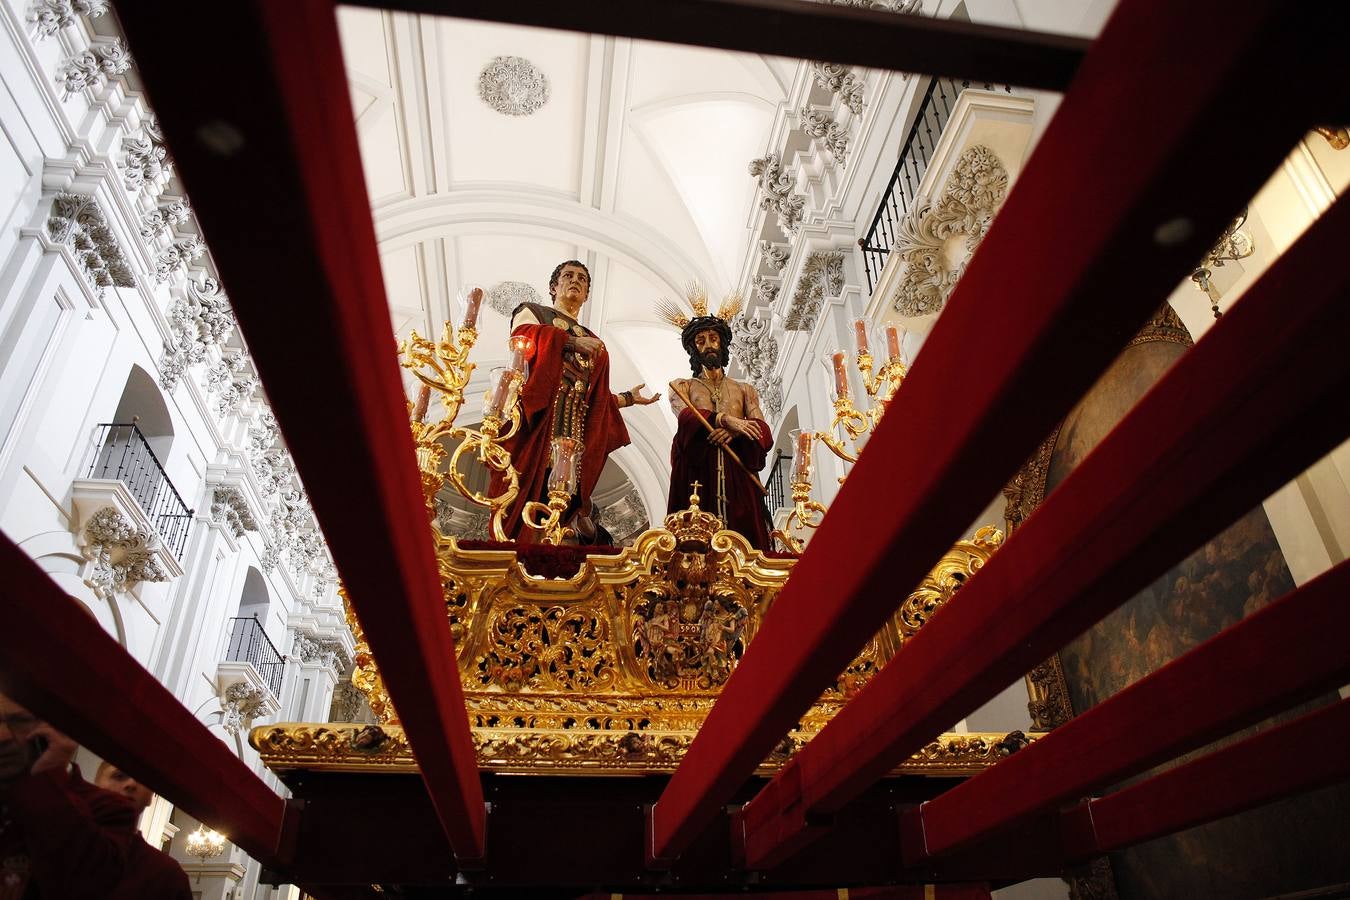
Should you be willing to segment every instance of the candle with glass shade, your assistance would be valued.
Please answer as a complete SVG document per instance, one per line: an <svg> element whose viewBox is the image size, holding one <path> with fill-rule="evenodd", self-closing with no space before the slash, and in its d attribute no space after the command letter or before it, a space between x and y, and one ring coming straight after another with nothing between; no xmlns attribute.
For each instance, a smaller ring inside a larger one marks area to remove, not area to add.
<svg viewBox="0 0 1350 900"><path fill-rule="evenodd" d="M826 509L824 505L810 497L812 477L812 446L813 434L808 430L793 430L790 434L794 451L794 458L791 479L791 495L793 506L782 529L775 530L772 535L790 552L801 553L804 543L793 534L794 527L817 528Z"/></svg>
<svg viewBox="0 0 1350 900"><path fill-rule="evenodd" d="M525 504L523 515L526 525L544 533L543 540L547 543L559 546L566 537L575 535L574 529L563 526L562 516L577 489L584 446L582 441L566 436L560 436L552 438L551 449L551 463L548 481L548 502L530 501Z"/></svg>

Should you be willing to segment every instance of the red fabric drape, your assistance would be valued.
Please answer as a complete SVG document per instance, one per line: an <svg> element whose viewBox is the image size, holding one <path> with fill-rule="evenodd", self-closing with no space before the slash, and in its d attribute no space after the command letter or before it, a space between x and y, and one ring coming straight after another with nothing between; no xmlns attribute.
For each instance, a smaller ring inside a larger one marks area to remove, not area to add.
<svg viewBox="0 0 1350 900"><path fill-rule="evenodd" d="M530 373L521 393L522 425L517 434L504 443L520 476L520 492L507 510L505 525L507 536L515 541L530 540L529 530L524 528L521 512L527 500L546 500L546 473L549 467L554 403L563 372L563 352L568 333L552 325L524 324L514 329L513 336L525 336L531 341L527 357ZM609 358L603 353L594 362L586 396L587 408L578 495L584 504L588 501L610 453L631 442L609 385ZM490 490L494 495L502 489L501 478L494 473Z"/></svg>
<svg viewBox="0 0 1350 900"><path fill-rule="evenodd" d="M671 454L672 472L667 512L674 512L687 508L694 480L700 483L701 509L717 512L717 459L722 451L709 440L709 432L691 409L686 408L680 412ZM723 465L727 497L727 520L724 527L744 535L751 544L762 551L770 550L768 515L763 498L748 474L728 458ZM762 469L772 441L769 426L761 420L751 419L759 428L760 437L757 441L738 434L729 445L749 470L757 472ZM712 410L700 410L710 422L714 414Z"/></svg>

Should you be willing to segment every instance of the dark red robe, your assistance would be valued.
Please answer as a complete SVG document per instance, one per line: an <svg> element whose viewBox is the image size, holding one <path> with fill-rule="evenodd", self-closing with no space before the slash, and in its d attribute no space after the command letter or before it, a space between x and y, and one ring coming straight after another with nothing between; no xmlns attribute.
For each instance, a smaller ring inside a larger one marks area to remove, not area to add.
<svg viewBox="0 0 1350 900"><path fill-rule="evenodd" d="M693 481L699 481L700 508L714 513L718 512L717 481L717 457L722 451L708 439L708 431L688 407L680 411L671 453L672 474L667 512L676 512L688 507ZM745 536L751 545L763 551L771 550L768 512L762 495L747 474L728 457L723 464L727 498L727 519L724 526ZM757 472L763 468L772 440L769 426L761 420L749 419L758 424L761 438L757 441L738 434L729 445L750 471ZM714 414L711 410L699 410L711 422Z"/></svg>
<svg viewBox="0 0 1350 900"><path fill-rule="evenodd" d="M69 773L55 770L23 777L12 786L4 802L15 833L6 832L4 838L16 838L30 859L31 871L25 896L66 900L190 900L192 895L187 875L173 858L147 844L136 830L137 810L123 797L85 782L76 766Z"/></svg>
<svg viewBox="0 0 1350 900"><path fill-rule="evenodd" d="M522 426L515 436L504 443L520 476L520 491L507 511L504 525L507 537L513 540L530 540L521 515L525 503L530 500L546 501L555 398L563 375L563 351L569 333L553 325L523 324L513 330L513 336L524 335L531 340L532 346L527 358L529 373L521 394ZM589 514L589 499L610 454L631 441L609 384L609 357L604 354L593 362L586 395L587 403L578 498L571 506ZM490 490L494 496L502 490L501 478L494 473ZM595 335L582 326L587 336Z"/></svg>

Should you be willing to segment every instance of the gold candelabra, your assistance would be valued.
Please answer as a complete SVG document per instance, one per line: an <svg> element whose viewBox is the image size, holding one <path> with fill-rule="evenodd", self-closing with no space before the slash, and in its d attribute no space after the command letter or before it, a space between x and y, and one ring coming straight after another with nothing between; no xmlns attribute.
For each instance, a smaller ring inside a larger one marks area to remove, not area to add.
<svg viewBox="0 0 1350 900"><path fill-rule="evenodd" d="M878 368L871 353L866 321L861 319L854 322L857 350L854 362L868 400L866 409L859 409L852 399L846 362L846 352L837 349L827 356L834 379L834 416L828 430L815 432L813 436L844 461L851 463L857 462L864 437L873 431L883 415L888 404L903 381L906 370L900 354L904 333L903 329L893 324L885 326L889 358ZM838 434L842 430L852 448L851 452Z"/></svg>
<svg viewBox="0 0 1350 900"><path fill-rule="evenodd" d="M878 368L871 352L867 321L860 319L854 322L856 345L855 365L868 400L866 409L859 409L852 400L845 352L837 349L824 358L832 373L834 382L834 416L827 431L802 431L794 434L795 454L791 485L792 508L783 526L772 534L789 552L800 553L805 543L793 534L794 528L814 529L818 527L826 511L824 504L811 498L812 480L812 442L818 441L845 462L853 463L858 460L866 436L874 430L904 379L907 371L902 359L903 328L893 324L883 327L889 356ZM837 479L842 484L846 476Z"/></svg>
<svg viewBox="0 0 1350 900"><path fill-rule="evenodd" d="M467 314L457 334L453 324L446 321L441 339L435 342L420 336L415 330L399 346L402 367L409 369L421 383L418 398L412 410L411 424L428 516L435 519L435 497L448 481L466 500L491 510L490 529L495 540L507 540L503 521L506 509L519 492L519 475L502 443L514 435L522 424L518 393L524 378L528 343L519 337L512 340L512 365L492 372L481 424L478 429L455 425L475 365L467 358L478 337L475 325L483 289L473 287L465 292ZM503 489L494 496L470 488L459 464L467 454L475 456L480 464L502 476ZM426 421L432 390L440 394L444 414L437 422ZM452 454L446 451L445 441L459 441Z"/></svg>

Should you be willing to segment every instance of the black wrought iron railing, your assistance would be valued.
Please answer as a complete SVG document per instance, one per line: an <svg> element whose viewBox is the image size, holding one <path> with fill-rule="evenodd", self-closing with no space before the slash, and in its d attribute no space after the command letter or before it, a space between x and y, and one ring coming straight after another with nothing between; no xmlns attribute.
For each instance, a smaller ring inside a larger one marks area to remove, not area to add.
<svg viewBox="0 0 1350 900"><path fill-rule="evenodd" d="M777 454L765 483L765 487L768 492L768 504L771 512L789 505L789 494L787 490L787 477L789 465L792 458L789 454Z"/></svg>
<svg viewBox="0 0 1350 900"><path fill-rule="evenodd" d="M1011 87L991 84L974 85L970 82L935 77L930 80L909 133L902 147L898 161L867 234L858 244L862 247L869 294L874 290L889 253L897 241L899 225L914 207L918 190L940 138L961 93L972 86L1011 93Z"/></svg>
<svg viewBox="0 0 1350 900"><path fill-rule="evenodd" d="M146 438L136 423L101 423L97 442L98 450L87 477L121 480L142 508L164 543L177 559L181 561L194 511L188 509L169 479Z"/></svg>
<svg viewBox="0 0 1350 900"><path fill-rule="evenodd" d="M231 633L226 655L226 660L249 663L255 668L275 698L279 700L284 666L284 660L266 634L260 621L255 617L231 618Z"/></svg>

